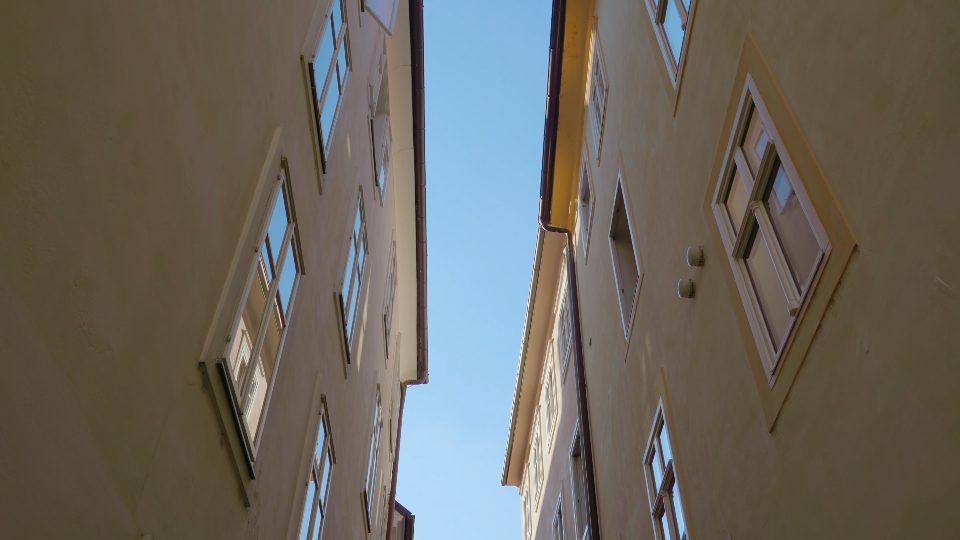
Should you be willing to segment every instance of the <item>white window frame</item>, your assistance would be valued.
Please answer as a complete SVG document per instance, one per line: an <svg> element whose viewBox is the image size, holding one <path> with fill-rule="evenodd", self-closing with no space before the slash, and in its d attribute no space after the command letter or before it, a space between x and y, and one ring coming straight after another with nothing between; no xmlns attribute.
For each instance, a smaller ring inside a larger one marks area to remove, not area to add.
<svg viewBox="0 0 960 540"><path fill-rule="evenodd" d="M670 81L674 88L678 87L686 61L688 46L691 31L698 0L644 0L664 62ZM676 6L683 30L683 36L678 56L679 60L672 55L674 49L668 37L664 24L667 9L671 9L670 2Z"/></svg>
<svg viewBox="0 0 960 540"><path fill-rule="evenodd" d="M396 299L396 292L398 284L396 244L395 239L392 243L390 260L385 290L385 301L382 315L385 359L389 359L391 352L390 342L393 331L394 308Z"/></svg>
<svg viewBox="0 0 960 540"><path fill-rule="evenodd" d="M326 172L330 147L342 107L343 98L346 93L346 87L352 67L352 61L349 40L349 18L347 12L347 2L343 0L332 0L329 7L322 20L318 37L311 48L309 56L305 59L307 74L309 78L312 108L314 115L316 133L319 143L322 172ZM323 106L329 93L335 86L338 93L337 102L331 114L329 132L324 136L323 126L325 121L323 117ZM317 57L323 40L332 36L327 32L336 33L332 40L333 50L329 59ZM315 66L322 68L317 62L328 62L323 81L318 81ZM338 27L334 9L339 6L340 19ZM340 65L341 50L346 65Z"/></svg>
<svg viewBox="0 0 960 540"><path fill-rule="evenodd" d="M662 400L657 407L647 444L643 457L643 464L651 518L656 540L689 540L689 522L683 517L687 515L684 510L675 463L676 459L676 440L670 434L664 413ZM669 443L671 457L667 462L663 462L663 453L660 436L661 432L666 432ZM662 467L663 471L659 484L652 469L655 459ZM678 528L678 513L686 528L686 534L681 538ZM661 519L664 514L667 518L669 534L663 532Z"/></svg>
<svg viewBox="0 0 960 540"><path fill-rule="evenodd" d="M348 365L353 363L354 344L357 337L357 320L369 259L363 194L361 189L358 194L356 209L350 230L342 279L340 288L335 294L337 302L341 325L341 331ZM357 255L362 252L362 257Z"/></svg>
<svg viewBox="0 0 960 540"><path fill-rule="evenodd" d="M554 435L558 423L559 409L558 384L556 370L556 362L552 340L548 346L544 366L541 385L542 390L541 403L541 407L544 412L544 420L547 437L546 445L548 450L552 448L554 440Z"/></svg>
<svg viewBox="0 0 960 540"><path fill-rule="evenodd" d="M605 116L609 99L609 83L597 26L594 24L591 33L586 93L585 99L587 108L588 120L592 137L594 158L599 162L601 154L605 123Z"/></svg>
<svg viewBox="0 0 960 540"><path fill-rule="evenodd" d="M806 191L803 180L793 163L752 78L748 74L740 97L736 120L728 141L726 156L713 201L713 211L726 252L769 385L774 386L784 356L794 335L803 309L813 295L819 275L832 249L830 239ZM777 162L784 168L817 242L820 250L806 283L799 287L795 284L782 248L762 202L767 191L773 180L772 176ZM777 348L771 336L745 260L754 235L763 236L790 310L788 325ZM750 118L754 112L759 114L768 138L756 175L751 169L741 148L741 141L745 138ZM752 183L747 210L737 229L733 227L726 205L726 199L736 172Z"/></svg>
<svg viewBox="0 0 960 540"><path fill-rule="evenodd" d="M569 462L571 494L571 501L573 508L574 540L586 540L592 538L590 515L590 502L587 484L587 469L589 465L586 461L584 441L579 421L575 427L568 454L570 458ZM575 456L582 464L582 470L579 474L575 463Z"/></svg>
<svg viewBox="0 0 960 540"><path fill-rule="evenodd" d="M379 384L376 389L374 405L371 422L371 432L368 465L363 494L363 504L366 530L370 533L373 529L373 512L376 499L376 492L378 484L381 438L383 424L381 394Z"/></svg>
<svg viewBox="0 0 960 540"><path fill-rule="evenodd" d="M329 500L330 487L333 475L333 467L336 463L329 418L325 399L321 399L320 419L317 426L317 432L315 438L314 450L307 475L307 481L304 485L303 509L300 515L298 532L301 537L305 526L308 534L305 538L314 539L322 538L323 526L327 512ZM315 486L311 497L311 484Z"/></svg>
<svg viewBox="0 0 960 540"><path fill-rule="evenodd" d="M565 540L565 531L563 519L562 504L562 496L559 496L557 502L554 514L551 531L552 535L552 540Z"/></svg>
<svg viewBox="0 0 960 540"><path fill-rule="evenodd" d="M625 339L629 339L635 314L639 300L644 274L639 247L631 216L631 205L624 185L622 167L617 176L617 182L612 203L608 233L608 242L610 250L612 266L621 322ZM622 200L624 217L626 221L628 234L634 260L636 265L637 275L634 293L629 305L624 304L624 295L620 293L623 288L620 264L618 260L616 241L613 234L614 225L618 215L617 202L618 198Z"/></svg>
<svg viewBox="0 0 960 540"><path fill-rule="evenodd" d="M277 374L280 368L283 351L298 293L303 270L302 251L293 197L292 182L286 157L281 156L275 185L268 200L267 211L258 233L256 248L244 282L244 288L234 312L221 362L235 420L238 425L247 458L251 462L255 459L266 420ZM273 364L273 370L264 390L262 406L255 430L251 431L246 419L249 415L253 398L259 394L261 383L254 377L263 371L259 360L264 346L268 325L275 320L282 325ZM243 316L250 294L255 286L266 286L265 302L259 323L259 328L242 331ZM285 202L283 206L287 220L279 251L275 257L268 238L269 227L276 204L281 196ZM280 286L289 250L293 250L294 276L285 311L280 294ZM246 369L238 380L238 375L230 365L234 349L240 350L247 343L251 344L246 356ZM254 339L250 340L249 330L255 331ZM265 256L276 261L264 261ZM268 275L266 264L271 264Z"/></svg>

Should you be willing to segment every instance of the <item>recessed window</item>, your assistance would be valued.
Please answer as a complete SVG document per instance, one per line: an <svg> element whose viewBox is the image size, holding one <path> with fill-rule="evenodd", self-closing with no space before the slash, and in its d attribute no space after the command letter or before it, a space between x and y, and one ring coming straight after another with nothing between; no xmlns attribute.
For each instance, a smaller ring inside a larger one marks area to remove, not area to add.
<svg viewBox="0 0 960 540"><path fill-rule="evenodd" d="M272 206L246 281L243 295L230 336L226 364L236 409L239 413L248 450L254 452L258 444L262 421L279 361L302 271L299 239L292 198L292 190L286 161L282 160L271 202Z"/></svg>
<svg viewBox="0 0 960 540"><path fill-rule="evenodd" d="M298 539L303 540L315 540L321 537L324 519L327 513L327 503L333 463L332 445L325 405L321 412L318 430L306 486L306 494L304 500L304 507L301 518Z"/></svg>
<svg viewBox="0 0 960 540"><path fill-rule="evenodd" d="M590 526L587 493L587 473L584 452L584 440L578 428L571 448L570 459L572 500L574 508L575 538L581 540L590 538Z"/></svg>
<svg viewBox="0 0 960 540"><path fill-rule="evenodd" d="M594 157L599 159L604 128L607 99L609 89L603 57L597 30L594 28L591 35L587 96L589 120L592 136Z"/></svg>
<svg viewBox="0 0 960 540"><path fill-rule="evenodd" d="M760 99L753 91L745 91L741 105L740 121L731 135L726 169L716 206L721 231L727 239L728 253L767 376L772 381L795 328L798 317L811 292L813 281L830 247L829 240L803 187L802 179L790 165L790 160Z"/></svg>
<svg viewBox="0 0 960 540"><path fill-rule="evenodd" d="M338 116L350 69L348 29L343 0L333 0L329 11L324 20L320 41L308 64L313 99L324 168L328 154L333 131Z"/></svg>
<svg viewBox="0 0 960 540"><path fill-rule="evenodd" d="M586 258L589 239L593 209L593 195L592 182L590 174L590 165L585 148L581 160L578 187L577 218L577 234L582 252Z"/></svg>
<svg viewBox="0 0 960 540"><path fill-rule="evenodd" d="M566 279L561 279L560 289L558 293L559 300L557 314L557 348L561 366L561 375L565 374L573 349L573 322L568 293L569 289L566 286Z"/></svg>
<svg viewBox="0 0 960 540"><path fill-rule="evenodd" d="M554 349L553 344L549 343L543 376L541 406L543 413L548 445L552 444L558 416L558 402Z"/></svg>
<svg viewBox="0 0 960 540"><path fill-rule="evenodd" d="M558 500L557 506L553 520L551 529L552 535L552 540L564 540L564 529L562 509L562 500Z"/></svg>
<svg viewBox="0 0 960 540"><path fill-rule="evenodd" d="M379 469L380 453L380 444L382 428L381 397L379 386L376 391L374 408L371 423L371 433L369 453L369 459L364 491L364 507L367 531L372 531L374 505L376 500L376 489Z"/></svg>
<svg viewBox="0 0 960 540"><path fill-rule="evenodd" d="M373 155L374 183L376 188L376 194L382 206L390 177L390 168L392 140L389 101L389 84L386 63L386 53L382 52L375 66L375 72L371 78L374 82L371 86L371 117L370 124Z"/></svg>
<svg viewBox="0 0 960 540"><path fill-rule="evenodd" d="M349 239L346 264L344 269L342 285L338 297L348 363L352 363L352 351L356 318L360 296L360 291L363 281L367 256L367 243L362 192L358 197L357 208L353 226Z"/></svg>
<svg viewBox="0 0 960 540"><path fill-rule="evenodd" d="M688 533L680 496L679 486L676 477L673 448L663 413L663 407L658 408L645 455L645 468L651 513L654 528L657 540L688 540Z"/></svg>
<svg viewBox="0 0 960 540"><path fill-rule="evenodd" d="M638 260L631 230L631 226L622 184L622 175L618 174L618 178L611 221L609 237L615 279L624 334L628 336L642 273Z"/></svg>
<svg viewBox="0 0 960 540"><path fill-rule="evenodd" d="M392 334L392 329L394 306L397 284L397 273L396 246L395 241L392 246L391 253L390 264L387 278L385 296L385 302L383 314L383 321L385 357L389 358L391 353L390 346L390 342Z"/></svg>
<svg viewBox="0 0 960 540"><path fill-rule="evenodd" d="M676 83L679 78L685 52L685 46L688 36L688 30L692 18L693 4L697 0L646 0L648 11L650 15L662 53L672 80Z"/></svg>

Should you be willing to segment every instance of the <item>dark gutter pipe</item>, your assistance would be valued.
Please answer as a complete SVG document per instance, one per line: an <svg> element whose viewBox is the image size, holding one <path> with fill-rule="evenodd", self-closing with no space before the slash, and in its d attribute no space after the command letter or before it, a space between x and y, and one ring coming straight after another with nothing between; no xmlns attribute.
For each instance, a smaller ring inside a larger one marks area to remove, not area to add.
<svg viewBox="0 0 960 540"><path fill-rule="evenodd" d="M428 380L427 331L427 278L425 156L425 106L423 0L409 0L410 45L412 90L412 114L414 137L414 188L417 290L417 376L414 380L401 383L401 392L390 494L391 508L391 517L397 506L396 497L402 427L407 387L411 385L427 384ZM391 540L392 527L387 528L386 540ZM411 515L409 532L412 539L413 527Z"/></svg>
<svg viewBox="0 0 960 540"><path fill-rule="evenodd" d="M584 458L587 464L586 469L592 540L599 540L601 536L598 513L592 444L587 401L587 392L581 329L574 242L571 230L551 225L554 171L556 153L566 16L566 0L554 0L551 24L547 110L545 119L541 185L541 196L539 218L540 225L545 231L563 234L567 240L568 298L570 298L573 321L578 413L583 441Z"/></svg>

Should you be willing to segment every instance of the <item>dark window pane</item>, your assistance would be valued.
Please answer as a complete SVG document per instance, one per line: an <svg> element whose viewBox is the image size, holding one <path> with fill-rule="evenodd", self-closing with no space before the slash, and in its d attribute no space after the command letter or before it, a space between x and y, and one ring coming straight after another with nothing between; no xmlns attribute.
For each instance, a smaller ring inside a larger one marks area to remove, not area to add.
<svg viewBox="0 0 960 540"><path fill-rule="evenodd" d="M770 191L765 202L772 223L782 247L796 285L801 292L815 268L821 250L812 228L810 220L800 203L791 181L782 165L778 164Z"/></svg>

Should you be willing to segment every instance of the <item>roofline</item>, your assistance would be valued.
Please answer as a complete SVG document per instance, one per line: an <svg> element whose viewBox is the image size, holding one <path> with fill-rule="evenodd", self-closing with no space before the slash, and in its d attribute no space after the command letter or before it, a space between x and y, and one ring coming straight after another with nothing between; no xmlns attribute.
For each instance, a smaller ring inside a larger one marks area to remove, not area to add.
<svg viewBox="0 0 960 540"><path fill-rule="evenodd" d="M505 451L501 481L501 485L506 486L514 442L523 375L525 371L530 332L534 311L535 300L538 288L540 268L545 237L544 230L538 226L537 241L526 310L524 330L521 340L521 345L515 384L507 442Z"/></svg>
<svg viewBox="0 0 960 540"><path fill-rule="evenodd" d="M426 201L425 138L425 122L423 0L409 0L413 127L414 135L414 187L416 252L417 296L417 378L409 384L425 384L428 380L427 294Z"/></svg>

